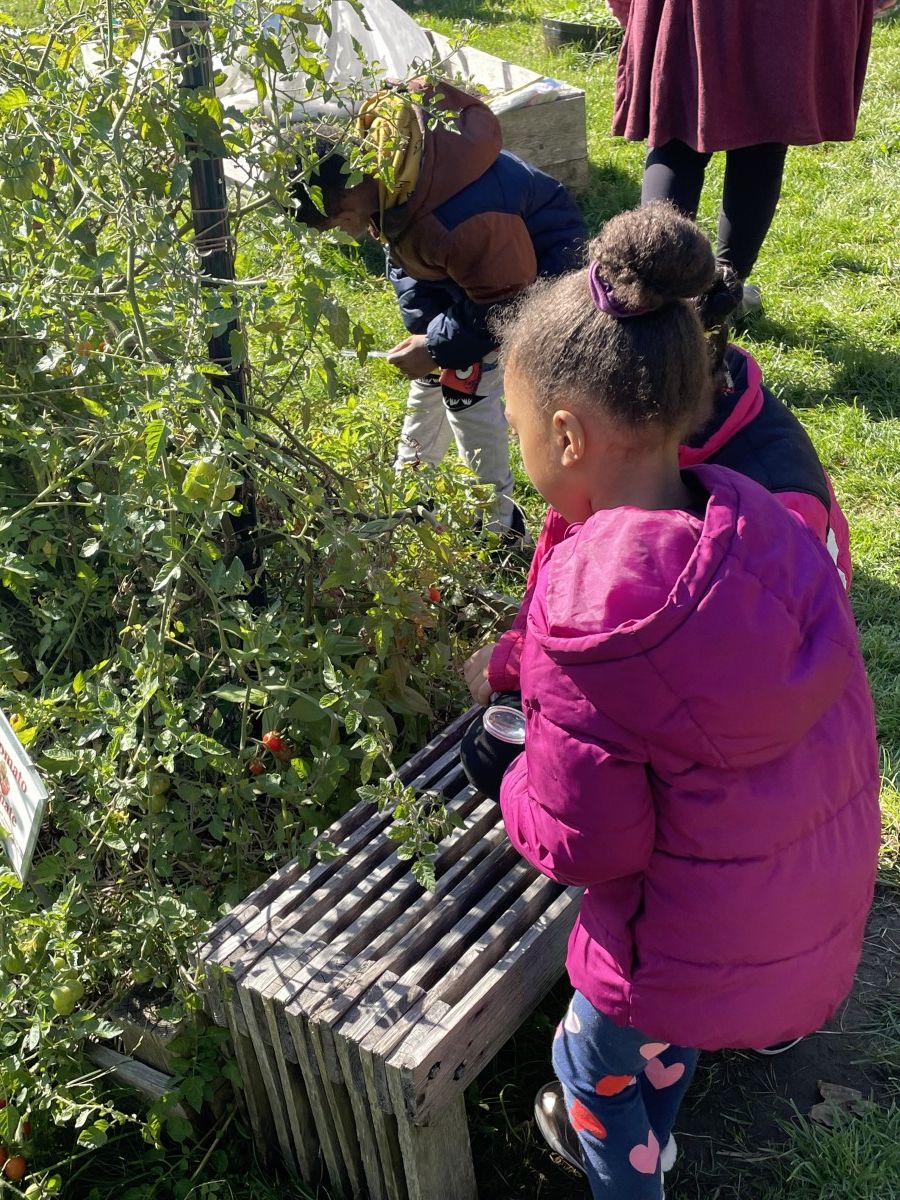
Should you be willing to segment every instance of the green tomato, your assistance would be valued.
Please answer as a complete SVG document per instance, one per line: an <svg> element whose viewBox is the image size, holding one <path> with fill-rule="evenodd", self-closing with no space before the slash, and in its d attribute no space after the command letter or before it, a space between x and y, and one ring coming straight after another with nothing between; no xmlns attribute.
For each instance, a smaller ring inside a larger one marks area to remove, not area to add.
<svg viewBox="0 0 900 1200"><path fill-rule="evenodd" d="M219 478L220 472L216 464L209 460L197 460L189 468L182 486L182 493L192 499L201 500L209 499L215 490L215 485Z"/></svg>
<svg viewBox="0 0 900 1200"><path fill-rule="evenodd" d="M164 795L169 791L171 784L171 777L168 773L161 771L155 771L150 775L149 786L149 791L151 795L156 796Z"/></svg>
<svg viewBox="0 0 900 1200"><path fill-rule="evenodd" d="M17 975L24 972L26 968L26 964L24 958L17 950L13 950L5 956L0 964L4 972L10 975Z"/></svg>
<svg viewBox="0 0 900 1200"><path fill-rule="evenodd" d="M78 1002L84 995L83 985L76 979L53 988L51 992L51 1000L56 1013L62 1016L68 1016L73 1012Z"/></svg>
<svg viewBox="0 0 900 1200"><path fill-rule="evenodd" d="M165 793L155 793L151 792L147 797L145 802L146 808L148 813L157 815L167 810L167 801Z"/></svg>

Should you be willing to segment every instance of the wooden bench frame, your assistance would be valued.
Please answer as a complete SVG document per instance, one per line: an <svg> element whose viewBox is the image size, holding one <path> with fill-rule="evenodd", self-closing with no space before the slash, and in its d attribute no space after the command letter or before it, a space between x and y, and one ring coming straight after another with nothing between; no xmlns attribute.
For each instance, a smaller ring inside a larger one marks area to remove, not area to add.
<svg viewBox="0 0 900 1200"><path fill-rule="evenodd" d="M426 893L415 881L387 833L391 815L359 804L327 832L343 853L304 871L294 862L276 874L211 930L200 952L212 1017L230 1030L243 1081L249 1118L264 1149L273 1132L282 1160L309 1182L316 1180L321 1156L334 1193L380 1200L473 1200L477 1196L463 1092L559 978L580 894L538 875L507 843L498 806L467 785L458 759L459 740L480 710L471 709L430 742L398 774L418 791L438 790L462 822L437 848L437 889Z"/></svg>

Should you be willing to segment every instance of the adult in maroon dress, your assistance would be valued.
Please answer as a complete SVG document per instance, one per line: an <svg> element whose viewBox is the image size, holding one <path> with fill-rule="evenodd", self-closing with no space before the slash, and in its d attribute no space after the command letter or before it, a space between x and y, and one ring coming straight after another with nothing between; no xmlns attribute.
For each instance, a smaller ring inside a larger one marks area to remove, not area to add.
<svg viewBox="0 0 900 1200"><path fill-rule="evenodd" d="M728 151L717 254L721 266L743 281L753 267L777 207L787 146L853 138L867 64L873 15L873 0L611 0L611 6L626 30L618 65L613 132L632 140L649 140L642 199L670 198L691 216L696 215L706 166L713 151Z"/></svg>

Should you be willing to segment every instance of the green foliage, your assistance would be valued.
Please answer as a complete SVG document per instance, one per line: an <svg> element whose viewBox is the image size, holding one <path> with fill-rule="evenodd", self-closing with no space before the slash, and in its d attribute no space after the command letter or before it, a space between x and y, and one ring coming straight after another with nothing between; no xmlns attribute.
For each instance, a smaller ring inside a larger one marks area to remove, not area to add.
<svg viewBox="0 0 900 1200"><path fill-rule="evenodd" d="M134 985L164 990L179 1013L197 1017L201 1006L190 951L216 916L292 856L309 859L330 819L355 801L357 787L394 768L455 699L446 687L452 653L445 609L427 599L434 583L452 603L480 573L479 551L462 552L459 521L470 519L450 473L429 482L435 510L422 509L419 477L395 477L387 450L391 437L374 406L366 419L340 380L341 349L364 357L372 335L334 299L334 275L346 265L299 231L266 193L234 207L245 278L207 282L191 234L190 154L241 156L283 202L285 174L305 148L285 135L269 105L271 70L284 64L254 5L209 4L211 37L227 68L239 50L260 102L252 109L225 108L215 95L181 90L179 61L156 51L153 34L165 34L165 5L153 5L139 22L131 5L115 1L111 31L104 2L26 34L0 23L0 696L50 787L50 807L27 888L0 866L0 1089L8 1122L26 1112L45 1131L54 1124L71 1129L76 1153L103 1145L131 1116L82 1057L86 1042L116 1035L104 1013ZM221 1037L189 1023L179 1060L181 1099L200 1108L222 1066ZM298 49L297 72L321 82L323 58L304 30L328 13L281 5ZM438 826L425 810L403 828L411 859L427 857ZM247 354L260 365L243 410L214 375L240 370ZM144 1129L150 1141L185 1140L190 1129L160 1103ZM230 331L231 361L210 367L207 343ZM252 496L260 517L249 548L241 532ZM287 743L277 755L262 746L262 734L276 729ZM265 580L255 575L254 554L264 557Z"/></svg>

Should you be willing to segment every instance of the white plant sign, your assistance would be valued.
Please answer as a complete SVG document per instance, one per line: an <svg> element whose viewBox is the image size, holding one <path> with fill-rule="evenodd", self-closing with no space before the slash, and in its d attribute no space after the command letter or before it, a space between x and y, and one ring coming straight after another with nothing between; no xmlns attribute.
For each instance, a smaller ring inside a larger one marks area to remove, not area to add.
<svg viewBox="0 0 900 1200"><path fill-rule="evenodd" d="M33 853L43 816L47 792L31 761L4 714L0 711L0 840L17 877L24 883L30 869Z"/></svg>

